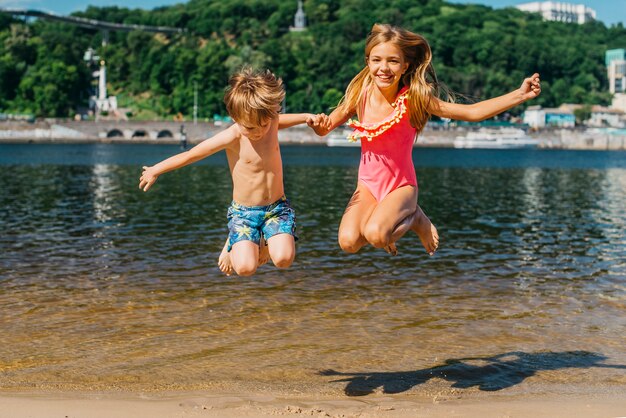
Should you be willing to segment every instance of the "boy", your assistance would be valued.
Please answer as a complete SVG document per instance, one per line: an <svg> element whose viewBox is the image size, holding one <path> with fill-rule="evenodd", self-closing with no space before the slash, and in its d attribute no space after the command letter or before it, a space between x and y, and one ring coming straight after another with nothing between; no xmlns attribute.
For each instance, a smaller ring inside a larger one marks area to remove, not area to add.
<svg viewBox="0 0 626 418"><path fill-rule="evenodd" d="M259 261L261 240L265 239L270 258L278 268L286 268L291 265L295 256L295 214L284 194L282 163L277 134L278 129L305 123L314 128L326 122L325 115L302 114L282 115L278 113L285 94L281 81L268 71L260 72L245 69L231 77L224 99L228 113L235 122L232 126L187 151L169 158L151 167L144 167L139 186L145 192L154 184L159 175L190 164L224 149L226 153L233 183L233 202L228 211L229 236L219 261L220 269L228 275L233 269L240 277L254 274L260 262L268 257L262 254Z"/></svg>

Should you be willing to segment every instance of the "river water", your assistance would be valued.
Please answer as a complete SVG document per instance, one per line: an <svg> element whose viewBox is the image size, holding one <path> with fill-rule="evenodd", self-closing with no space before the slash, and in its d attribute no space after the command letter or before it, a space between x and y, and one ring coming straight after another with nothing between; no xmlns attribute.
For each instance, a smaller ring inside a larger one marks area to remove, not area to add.
<svg viewBox="0 0 626 418"><path fill-rule="evenodd" d="M279 271L269 264L251 278L224 277L215 264L226 235L226 209L231 200L231 183L224 155L213 156L199 164L163 175L148 194L137 190L141 165L152 164L180 150L174 145L0 145L0 343L0 389L158 390L255 389L303 393L342 393L353 396L375 393L477 393L481 391L585 393L626 390L626 153L531 150L467 150L415 148L414 156L420 189L419 202L442 234L441 248L434 257L426 256L416 236L405 236L398 244L399 256L368 248L355 255L343 254L335 241L340 217L356 183L359 149L284 146L285 185L298 217L297 259L290 270Z"/></svg>

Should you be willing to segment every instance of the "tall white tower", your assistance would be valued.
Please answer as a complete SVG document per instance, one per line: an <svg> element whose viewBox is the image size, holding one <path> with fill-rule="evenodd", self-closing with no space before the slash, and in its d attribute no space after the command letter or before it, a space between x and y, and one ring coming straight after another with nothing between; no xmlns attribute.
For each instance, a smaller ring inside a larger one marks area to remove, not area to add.
<svg viewBox="0 0 626 418"><path fill-rule="evenodd" d="M103 60L101 61L100 62L99 79L98 88L98 99L100 100L104 100L107 98L106 83L106 68L105 61Z"/></svg>
<svg viewBox="0 0 626 418"><path fill-rule="evenodd" d="M303 10L303 2L300 0L298 2L298 8L296 13L294 17L294 26L290 27L290 31L305 31L306 29L306 16Z"/></svg>
<svg viewBox="0 0 626 418"><path fill-rule="evenodd" d="M111 113L111 116L118 117L117 112L118 105L116 96L107 96L106 77L106 64L104 60L101 60L99 70L97 71L98 81L98 95L92 99L97 120L103 116L101 112Z"/></svg>

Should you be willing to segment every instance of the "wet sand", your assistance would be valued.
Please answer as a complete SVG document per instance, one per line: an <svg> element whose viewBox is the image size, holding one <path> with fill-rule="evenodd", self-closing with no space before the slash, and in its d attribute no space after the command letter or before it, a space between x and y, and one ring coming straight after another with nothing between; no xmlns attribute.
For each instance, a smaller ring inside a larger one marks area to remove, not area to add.
<svg viewBox="0 0 626 418"><path fill-rule="evenodd" d="M571 396L549 394L545 395L512 395L493 394L478 397L436 396L376 395L358 398L321 396L279 395L268 393L244 394L222 393L194 393L170 395L156 395L85 393L40 393L27 394L0 394L0 418L55 418L59 417L72 418L172 418L195 417L245 418L282 416L287 417L311 416L315 417L360 418L376 417L389 418L422 417L478 417L482 418L499 417L548 417L552 418L565 417L605 418L626 416L626 394L579 395Z"/></svg>

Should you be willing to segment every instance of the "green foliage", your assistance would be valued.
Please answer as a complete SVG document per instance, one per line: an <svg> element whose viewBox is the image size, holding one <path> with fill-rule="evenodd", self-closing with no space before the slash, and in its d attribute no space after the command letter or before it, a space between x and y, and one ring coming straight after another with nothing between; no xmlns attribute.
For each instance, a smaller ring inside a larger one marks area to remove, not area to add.
<svg viewBox="0 0 626 418"><path fill-rule="evenodd" d="M580 108L575 109L574 111L574 115L576 119L576 123L579 124L583 124L586 120L590 119L591 115L592 108L591 105L585 105Z"/></svg>
<svg viewBox="0 0 626 418"><path fill-rule="evenodd" d="M604 50L626 46L626 29L620 24L608 28L600 22L578 25L542 21L540 17L509 8L495 10L486 6L449 4L441 0L307 0L304 4L309 29L304 32L289 32L297 6L297 0L191 0L186 3L149 11L112 7L89 7L77 16L113 22L184 27L186 34L172 36L138 32L110 32L108 45L103 48L101 32L60 23L38 20L25 22L0 14L0 108L34 112L42 116L69 116L77 106L86 105L94 81L82 58L85 50L91 46L107 63L109 90L120 95L120 105L132 109L134 117L166 117L180 112L188 117L192 114L195 87L198 92L199 118L225 113L222 97L229 75L243 66L267 67L283 78L287 93L286 106L288 111L328 112L336 105L349 81L364 65L363 50L366 36L374 22L395 24L424 35L433 49L434 65L440 79L451 91L460 93L459 101L479 100L502 94L520 85L524 77L536 72L541 73L543 93L533 104L556 107L562 103L608 104L610 100L604 64Z"/></svg>

